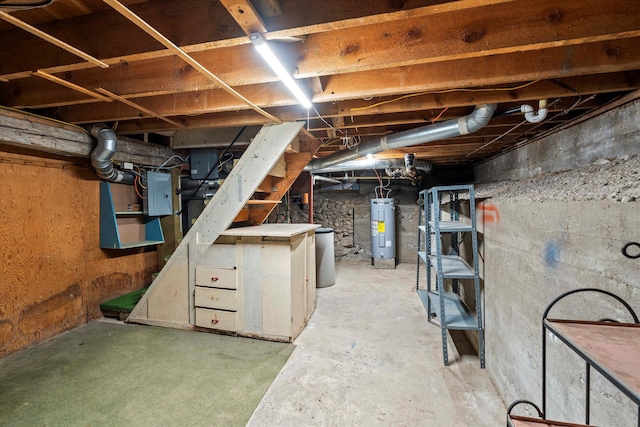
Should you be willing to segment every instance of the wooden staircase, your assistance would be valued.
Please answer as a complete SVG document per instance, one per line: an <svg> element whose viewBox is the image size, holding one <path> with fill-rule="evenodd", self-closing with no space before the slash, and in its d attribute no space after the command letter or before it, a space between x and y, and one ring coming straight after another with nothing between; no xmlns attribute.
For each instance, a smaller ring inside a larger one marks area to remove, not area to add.
<svg viewBox="0 0 640 427"><path fill-rule="evenodd" d="M244 222L247 225L259 225L263 223L279 203L318 149L317 141L305 140L303 136L294 147L284 154L257 188L253 196L247 203L235 219L234 223Z"/></svg>
<svg viewBox="0 0 640 427"><path fill-rule="evenodd" d="M193 296L196 265L201 256L211 247L221 233L233 223L248 225L261 225L292 185L319 147L318 141L301 132L303 123L297 122L274 125L265 125L258 134L182 241L128 318L128 322L186 329L194 328ZM285 152L290 145L299 146L298 152Z"/></svg>

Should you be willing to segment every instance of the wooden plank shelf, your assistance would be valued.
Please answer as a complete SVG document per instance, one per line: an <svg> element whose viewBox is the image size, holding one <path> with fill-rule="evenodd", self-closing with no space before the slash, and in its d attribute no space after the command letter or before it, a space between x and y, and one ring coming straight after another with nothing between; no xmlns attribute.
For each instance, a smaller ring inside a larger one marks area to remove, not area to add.
<svg viewBox="0 0 640 427"><path fill-rule="evenodd" d="M589 427L589 426L582 424L567 423L563 422L546 420L535 418L524 417L512 415L508 415L508 426L511 427Z"/></svg>
<svg viewBox="0 0 640 427"><path fill-rule="evenodd" d="M278 204L282 202L279 200L261 200L251 199L253 200L249 200L245 203L248 205L261 205Z"/></svg>
<svg viewBox="0 0 640 427"><path fill-rule="evenodd" d="M637 360L640 353L640 324L615 323L611 322L593 322L550 319L545 319L545 327L555 335L623 392L638 405L640 405L640 365Z"/></svg>
<svg viewBox="0 0 640 427"><path fill-rule="evenodd" d="M164 243L164 238L159 217L147 217L140 211L127 209L142 206L142 200L136 195L132 185L100 182L100 247L104 249L128 249L140 247L158 245Z"/></svg>

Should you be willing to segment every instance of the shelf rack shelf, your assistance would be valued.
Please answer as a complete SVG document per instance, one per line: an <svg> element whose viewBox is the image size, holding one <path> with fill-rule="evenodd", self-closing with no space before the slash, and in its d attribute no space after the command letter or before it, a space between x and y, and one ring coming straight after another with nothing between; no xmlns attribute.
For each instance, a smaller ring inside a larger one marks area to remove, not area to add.
<svg viewBox="0 0 640 427"><path fill-rule="evenodd" d="M159 217L146 216L140 209L142 205L142 201L135 193L133 186L129 185L106 182L100 182L100 247L106 249L130 249L139 247L156 245L164 243L164 238Z"/></svg>
<svg viewBox="0 0 640 427"><path fill-rule="evenodd" d="M444 365L448 366L447 330L473 330L478 332L480 365L485 368L484 333L482 319L482 312L478 260L478 249L474 189L473 185L459 185L435 187L419 192L419 203L420 211L418 227L418 258L416 286L417 292L427 311L429 321L436 316L440 321ZM475 293L475 307L472 311L465 305L459 294L460 283L462 279L473 280ZM471 265L459 255L459 241L464 232L471 234L472 258ZM469 198L471 224L460 221L460 195L465 195ZM441 205L445 196L448 196L449 208L449 218L443 221ZM426 288L420 288L420 272L421 264L426 265ZM443 235L449 235L451 239L447 254L444 250ZM445 279L451 282L451 292L445 291ZM433 283L432 269L435 275L435 283Z"/></svg>
<svg viewBox="0 0 640 427"><path fill-rule="evenodd" d="M569 291L559 296L550 303L543 315L542 342L543 351L542 376L542 411L529 401L516 401L509 408L507 416L507 425L515 427L539 426L589 426L590 412L591 367L597 371L638 406L638 426L640 426L640 361L637 356L640 352L640 323L636 314L627 302L611 292L595 288L582 288ZM547 353L546 349L547 333L551 333L583 359L586 363L585 406L585 424L572 424L545 420L547 383ZM594 292L604 294L618 301L627 309L633 319L633 323L623 323L609 320L603 321L590 321L547 318L551 308L559 301L570 295L584 292ZM519 403L531 404L538 411L540 419L511 415L511 410Z"/></svg>

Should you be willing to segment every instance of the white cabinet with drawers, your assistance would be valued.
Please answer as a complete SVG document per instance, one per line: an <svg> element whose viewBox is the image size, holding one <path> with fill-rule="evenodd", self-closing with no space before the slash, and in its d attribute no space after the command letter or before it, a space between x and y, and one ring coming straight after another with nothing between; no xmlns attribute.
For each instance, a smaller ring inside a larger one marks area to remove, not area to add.
<svg viewBox="0 0 640 427"><path fill-rule="evenodd" d="M315 229L319 226L310 224L268 224L259 226L238 228L223 232L218 242L222 241L226 244L216 243L202 253L195 268L195 285L194 294L195 326L280 341L292 341L304 328L315 308L316 275L315 264Z"/></svg>

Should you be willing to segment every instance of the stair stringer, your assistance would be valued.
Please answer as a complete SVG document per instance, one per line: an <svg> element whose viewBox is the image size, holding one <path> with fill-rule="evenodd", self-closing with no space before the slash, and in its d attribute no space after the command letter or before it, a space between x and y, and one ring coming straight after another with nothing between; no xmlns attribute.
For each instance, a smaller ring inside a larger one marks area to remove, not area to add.
<svg viewBox="0 0 640 427"><path fill-rule="evenodd" d="M195 269L199 257L229 226L285 151L286 147L291 143L301 130L304 122L289 122L275 125L264 125L199 217L129 316L127 322L185 329L194 328L193 291L195 285Z"/></svg>

